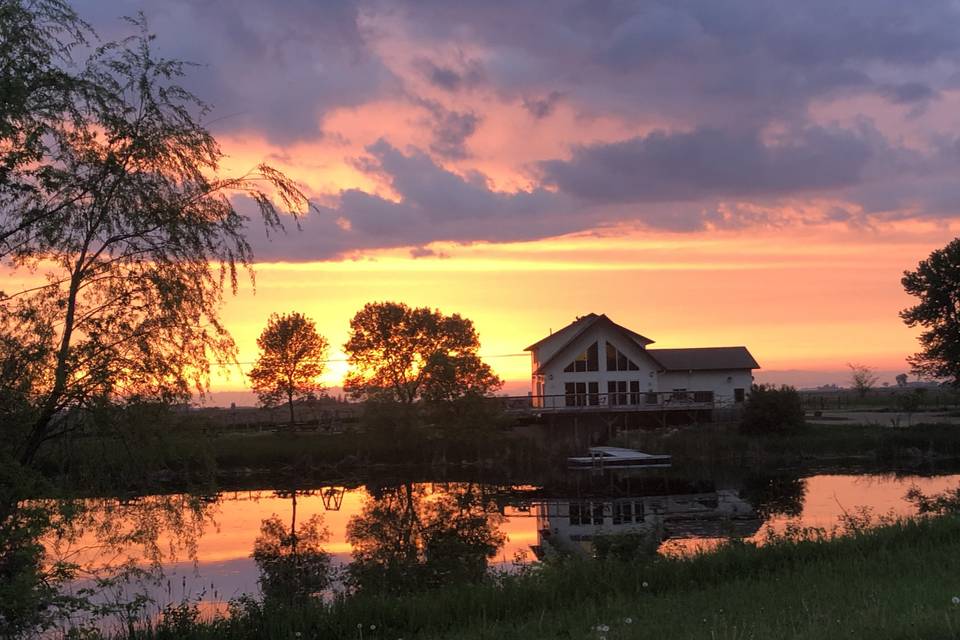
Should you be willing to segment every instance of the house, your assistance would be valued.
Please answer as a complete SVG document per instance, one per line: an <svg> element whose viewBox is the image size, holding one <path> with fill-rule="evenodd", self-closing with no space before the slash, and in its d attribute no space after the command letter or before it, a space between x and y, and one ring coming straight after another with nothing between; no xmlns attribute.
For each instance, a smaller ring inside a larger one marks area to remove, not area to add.
<svg viewBox="0 0 960 640"><path fill-rule="evenodd" d="M531 393L535 407L550 408L585 407L607 408L614 406L625 409L699 404L713 406L733 405L744 401L753 381L752 371L760 366L744 346L670 349L650 349L653 340L614 322L605 315L592 313L578 318L570 324L526 348L532 355Z"/></svg>

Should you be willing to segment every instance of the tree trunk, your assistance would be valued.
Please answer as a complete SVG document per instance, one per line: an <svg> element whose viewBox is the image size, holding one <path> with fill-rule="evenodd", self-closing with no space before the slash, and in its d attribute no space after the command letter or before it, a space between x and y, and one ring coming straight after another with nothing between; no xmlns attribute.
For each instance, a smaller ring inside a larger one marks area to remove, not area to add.
<svg viewBox="0 0 960 640"><path fill-rule="evenodd" d="M288 392L289 421L290 429L293 430L295 421L294 419L294 415L293 396L292 392Z"/></svg>
<svg viewBox="0 0 960 640"><path fill-rule="evenodd" d="M86 254L85 250L78 259L71 278L62 338L58 352L56 366L54 374L54 384L39 416L35 422L20 457L20 463L25 466L30 465L47 435L50 424L57 412L59 404L66 389L68 374L67 365L76 315L76 304L80 286L82 280L83 264Z"/></svg>

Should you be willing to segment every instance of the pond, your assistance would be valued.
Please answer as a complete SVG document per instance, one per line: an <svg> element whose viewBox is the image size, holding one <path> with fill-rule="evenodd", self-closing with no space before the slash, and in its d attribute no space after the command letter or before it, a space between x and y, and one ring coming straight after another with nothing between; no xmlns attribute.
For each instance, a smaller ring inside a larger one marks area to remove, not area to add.
<svg viewBox="0 0 960 640"><path fill-rule="evenodd" d="M157 607L192 599L207 614L225 611L231 598L277 588L292 569L281 560L295 553L300 559L313 558L326 577L309 587L327 595L344 589L398 592L478 579L491 570L509 570L556 555L595 554L603 543L630 534L660 553L688 553L733 536L762 542L768 529L781 532L789 523L831 529L845 516L867 509L876 516L915 514L915 509L904 497L911 486L932 494L958 486L960 474L932 476L881 474L838 475L755 474L722 481L692 480L659 470L635 471L577 472L543 485L466 482L386 481L222 492L212 496L149 496L123 502L113 499L88 501L88 515L72 537L46 541L52 557L68 558L82 566L155 566L163 571L160 580L138 580L113 596L122 597L144 588ZM72 588L88 585L90 581L79 581Z"/></svg>

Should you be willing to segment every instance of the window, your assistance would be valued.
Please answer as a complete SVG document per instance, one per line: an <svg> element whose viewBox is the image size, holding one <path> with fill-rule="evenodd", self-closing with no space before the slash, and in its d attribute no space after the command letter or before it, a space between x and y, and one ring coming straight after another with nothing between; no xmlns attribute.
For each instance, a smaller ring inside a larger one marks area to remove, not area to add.
<svg viewBox="0 0 960 640"><path fill-rule="evenodd" d="M607 385L608 399L608 404L613 405L623 405L627 404L627 381L608 381Z"/></svg>
<svg viewBox="0 0 960 640"><path fill-rule="evenodd" d="M610 343L606 342L606 351L607 371L636 371L640 369L635 363Z"/></svg>
<svg viewBox="0 0 960 640"><path fill-rule="evenodd" d="M734 388L734 399L736 403L741 403L745 401L745 388Z"/></svg>
<svg viewBox="0 0 960 640"><path fill-rule="evenodd" d="M569 382L565 384L565 406L569 407L578 406L583 406L587 404L587 384L582 382L575 383ZM591 383L591 389L596 390L596 383Z"/></svg>
<svg viewBox="0 0 960 640"><path fill-rule="evenodd" d="M578 372L599 371L598 360L598 343L594 342L572 362L564 368L564 372Z"/></svg>
<svg viewBox="0 0 960 640"><path fill-rule="evenodd" d="M599 396L598 392L599 388L597 382L588 382L588 395L587 399L589 405L594 406L599 405Z"/></svg>
<svg viewBox="0 0 960 640"><path fill-rule="evenodd" d="M714 391L694 391L694 401L700 403L708 403L713 402L714 398Z"/></svg>
<svg viewBox="0 0 960 640"><path fill-rule="evenodd" d="M630 392L629 404L634 405L640 404L639 381L634 380L629 382Z"/></svg>

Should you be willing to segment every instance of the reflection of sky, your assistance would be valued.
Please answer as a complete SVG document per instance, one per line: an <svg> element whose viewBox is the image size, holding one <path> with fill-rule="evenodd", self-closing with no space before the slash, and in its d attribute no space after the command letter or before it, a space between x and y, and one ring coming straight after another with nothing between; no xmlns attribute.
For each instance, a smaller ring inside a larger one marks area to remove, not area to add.
<svg viewBox="0 0 960 640"><path fill-rule="evenodd" d="M256 593L258 573L255 564L250 556L263 519L275 514L285 521L289 521L291 500L266 492L226 492L205 525L198 541L195 561L178 551L175 558L164 565L165 574L159 585L149 588L160 603L179 602L183 597L203 600L208 608L217 609L230 599L245 593ZM806 491L800 523L805 526L832 528L844 513L856 513L860 507L867 507L876 515L912 515L915 509L903 499L910 486L916 486L926 493L935 493L957 486L960 476L916 477L820 475L806 478ZM346 539L347 524L351 517L360 513L367 495L363 488L345 491L340 510L326 510L320 495L297 497L297 520L302 523L315 514L321 515L330 533L330 541L323 547L333 555L335 565L344 566L350 561L350 546ZM519 553L531 560L530 546L537 543L536 519L509 508L500 529L508 539L492 561L493 566L508 567ZM712 545L712 541L700 539L670 540L661 549L680 551ZM80 555L80 559L97 560L93 535L88 535L75 543L74 547L92 546ZM768 524L781 531L789 519L777 515ZM174 541L168 536L161 536L161 549L169 549ZM757 535L758 540L763 536L765 525Z"/></svg>

